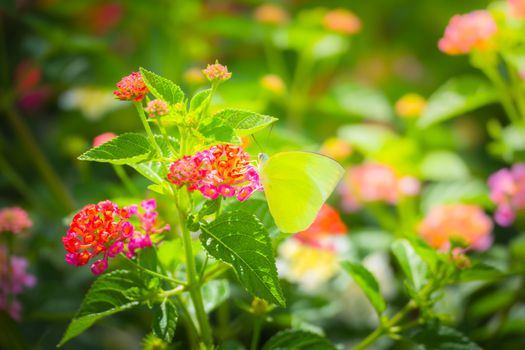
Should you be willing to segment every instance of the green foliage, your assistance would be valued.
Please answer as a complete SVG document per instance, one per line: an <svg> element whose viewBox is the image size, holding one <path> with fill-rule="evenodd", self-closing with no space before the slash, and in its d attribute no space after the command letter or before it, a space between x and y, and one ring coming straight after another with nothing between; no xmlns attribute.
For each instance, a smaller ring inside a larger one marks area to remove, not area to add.
<svg viewBox="0 0 525 350"><path fill-rule="evenodd" d="M153 330L153 334L157 337L161 339L166 342L171 343L174 335L178 318L178 313L175 305L173 301L167 298L165 298L160 304L156 304L154 308Z"/></svg>
<svg viewBox="0 0 525 350"><path fill-rule="evenodd" d="M264 115L258 114L258 113L234 109L225 109L215 114L214 117L224 121L224 123L234 129L238 136L247 136L255 133L265 128L278 120L279 119Z"/></svg>
<svg viewBox="0 0 525 350"><path fill-rule="evenodd" d="M468 167L465 163L456 153L449 151L434 151L426 154L420 165L420 174L425 179L439 181L447 181L466 180L470 176Z"/></svg>
<svg viewBox="0 0 525 350"><path fill-rule="evenodd" d="M200 112L204 106L207 106L210 102L211 95L212 89L208 89L197 92L194 96L193 96L190 102L190 112Z"/></svg>
<svg viewBox="0 0 525 350"><path fill-rule="evenodd" d="M261 350L334 350L337 348L325 338L318 334L301 330L287 330L278 333L267 341Z"/></svg>
<svg viewBox="0 0 525 350"><path fill-rule="evenodd" d="M419 126L426 127L465 113L473 110L488 104L496 102L498 98L498 92L491 84L484 79L472 76L453 77L442 86L429 98L427 106L419 122Z"/></svg>
<svg viewBox="0 0 525 350"><path fill-rule="evenodd" d="M329 94L324 97L319 103L319 107L323 112L342 114L346 116L355 117L366 119L382 121L388 121L392 119L393 113L389 102L384 94L377 90L367 87L361 86L351 83L345 83L333 87Z"/></svg>
<svg viewBox="0 0 525 350"><path fill-rule="evenodd" d="M427 278L428 270L427 266L423 260L412 246L409 241L402 239L393 242L391 249L409 283L409 292L412 288L416 291L419 291L427 284L428 280Z"/></svg>
<svg viewBox="0 0 525 350"><path fill-rule="evenodd" d="M125 133L97 147L92 148L77 158L80 160L103 162L115 164L134 164L142 162L148 158L152 150L148 140L145 136L135 133Z"/></svg>
<svg viewBox="0 0 525 350"><path fill-rule="evenodd" d="M426 328L416 333L411 339L418 344L422 345L426 350L481 350L481 347L480 347L458 331L449 327L441 325L437 325L437 326Z"/></svg>
<svg viewBox="0 0 525 350"><path fill-rule="evenodd" d="M228 143L239 144L240 142L239 138L235 134L234 129L223 121L217 118L209 118L199 123L198 132L204 137L201 141L203 145L214 143Z"/></svg>
<svg viewBox="0 0 525 350"><path fill-rule="evenodd" d="M347 261L342 263L343 268L352 276L352 278L359 286L363 291L369 300L379 316L384 312L386 308L386 304L384 299L380 291L380 287L377 281L373 275L363 265Z"/></svg>
<svg viewBox="0 0 525 350"><path fill-rule="evenodd" d="M180 87L168 79L167 79L145 69L141 67L140 70L141 75L149 90L157 99L163 100L171 106L183 101L185 97L183 92Z"/></svg>
<svg viewBox="0 0 525 350"><path fill-rule="evenodd" d="M97 321L110 315L130 309L138 305L143 301L148 298L148 294L134 293L129 293L130 290L134 292L139 288L144 287L140 279L130 271L122 270L111 272L98 277L86 294L83 302L79 310L70 323L58 346L63 346L66 342L80 334L90 327Z"/></svg>
<svg viewBox="0 0 525 350"><path fill-rule="evenodd" d="M338 136L343 140L347 141L365 154L372 154L379 151L389 142L398 138L398 136L391 130L382 126L370 124L363 124L359 125L349 125L341 127L338 131Z"/></svg>
<svg viewBox="0 0 525 350"><path fill-rule="evenodd" d="M200 238L201 242L208 253L215 258L227 263L233 267L240 282L246 290L256 296L284 307L285 302L279 282L272 248L268 233L261 222L253 215L247 214L241 211L235 211L222 214L214 221L202 227Z"/></svg>

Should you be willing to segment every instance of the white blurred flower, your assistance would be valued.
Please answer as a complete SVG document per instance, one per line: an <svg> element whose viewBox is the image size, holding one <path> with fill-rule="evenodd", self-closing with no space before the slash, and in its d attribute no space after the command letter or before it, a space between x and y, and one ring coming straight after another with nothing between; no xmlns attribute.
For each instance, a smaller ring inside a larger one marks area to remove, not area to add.
<svg viewBox="0 0 525 350"><path fill-rule="evenodd" d="M89 121L94 121L99 120L106 114L124 106L115 99L111 90L98 87L88 86L82 87L72 88L61 95L59 99L59 105L62 109L67 110L79 109Z"/></svg>

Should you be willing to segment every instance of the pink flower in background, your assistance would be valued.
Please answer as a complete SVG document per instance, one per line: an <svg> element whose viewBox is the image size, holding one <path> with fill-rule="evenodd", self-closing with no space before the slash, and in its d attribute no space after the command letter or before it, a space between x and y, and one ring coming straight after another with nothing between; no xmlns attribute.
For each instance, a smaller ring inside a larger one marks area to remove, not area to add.
<svg viewBox="0 0 525 350"><path fill-rule="evenodd" d="M262 190L262 187L257 169L254 165L250 163L250 156L242 147L230 144L213 145L210 149L199 152L191 156L186 156L173 163L170 167L170 171L167 177L169 181L180 187L187 185L189 191L199 190L206 198L213 200L220 196L229 197L235 196L239 201L243 201L250 197L252 193L258 190Z"/></svg>
<svg viewBox="0 0 525 350"><path fill-rule="evenodd" d="M106 132L97 136L93 139L93 147L96 147L109 141L117 137L118 136L114 133L110 132Z"/></svg>
<svg viewBox="0 0 525 350"><path fill-rule="evenodd" d="M448 54L453 55L470 53L473 49L485 49L491 46L491 40L497 32L497 25L490 13L484 10L478 10L462 15L457 15L452 17L446 29L443 37L439 41L438 46L441 51Z"/></svg>
<svg viewBox="0 0 525 350"><path fill-rule="evenodd" d="M398 186L399 193L407 197L411 197L416 196L418 195L421 189L421 185L420 181L416 178L412 176L404 176L399 179Z"/></svg>
<svg viewBox="0 0 525 350"><path fill-rule="evenodd" d="M286 24L289 20L289 16L287 12L281 7L277 5L268 3L257 7L255 11L254 16L257 22L265 24L274 25L279 25Z"/></svg>
<svg viewBox="0 0 525 350"><path fill-rule="evenodd" d="M16 296L22 293L25 289L34 287L37 281L34 275L27 273L28 262L24 257L14 256L7 257L7 250L5 246L0 246L0 309L7 311L10 316L16 320L21 320L22 305L16 300Z"/></svg>
<svg viewBox="0 0 525 350"><path fill-rule="evenodd" d="M228 71L227 67L222 65L217 62L218 63L212 64L213 65L208 64L207 68L202 71L209 81L225 81L231 78L232 74L232 73Z"/></svg>
<svg viewBox="0 0 525 350"><path fill-rule="evenodd" d="M461 204L450 204L435 207L431 209L420 223L418 227L418 232L425 241L434 248L444 251L450 249L450 240L456 239L462 241L470 249L482 251L488 249L492 243L492 223L490 219L479 206L475 205Z"/></svg>
<svg viewBox="0 0 525 350"><path fill-rule="evenodd" d="M156 204L154 200L143 201L142 207L145 213L140 213L136 205L120 208L109 200L85 206L81 211L74 216L67 233L62 239L64 247L67 252L65 259L70 265L81 266L87 264L90 260L102 256L92 264L91 269L94 274L100 274L108 268L108 258L112 258L124 251L129 258L136 256L136 250L151 246L150 235L169 230L169 225L159 229L156 228L158 214L155 210ZM131 216L135 216L139 219L140 227L135 227L130 221Z"/></svg>
<svg viewBox="0 0 525 350"><path fill-rule="evenodd" d="M17 207L8 207L0 209L0 232L10 232L16 234L20 233L32 227L32 222L29 217L26 211L21 208Z"/></svg>
<svg viewBox="0 0 525 350"><path fill-rule="evenodd" d="M362 24L359 18L352 12L348 10L344 9L337 9L329 11L324 17L323 20L323 24L326 29L342 34L347 35L355 34L361 30Z"/></svg>
<svg viewBox="0 0 525 350"><path fill-rule="evenodd" d="M129 75L122 78L116 85L118 89L113 93L119 100L123 100L128 101L133 100L139 102L143 100L145 96L149 91L146 85L141 76L140 72L134 72Z"/></svg>
<svg viewBox="0 0 525 350"><path fill-rule="evenodd" d="M159 117L167 115L169 112L169 108L168 104L164 101L162 100L157 99L150 101L145 109L144 109L150 118Z"/></svg>
<svg viewBox="0 0 525 350"><path fill-rule="evenodd" d="M497 208L494 217L496 222L502 226L508 226L514 223L516 212L524 208L525 208L525 163L519 163L514 165L509 169L505 168L498 171L489 177L488 182L491 200L497 205Z"/></svg>
<svg viewBox="0 0 525 350"><path fill-rule="evenodd" d="M364 164L352 167L347 172L342 183L341 192L343 199L343 206L349 210L355 210L359 208L361 204L366 203L380 201L392 204L396 203L399 197L398 186L398 178L392 168L386 165L375 163L366 163Z"/></svg>
<svg viewBox="0 0 525 350"><path fill-rule="evenodd" d="M511 15L517 18L521 19L525 19L525 1L523 0L507 0L508 6L509 6Z"/></svg>

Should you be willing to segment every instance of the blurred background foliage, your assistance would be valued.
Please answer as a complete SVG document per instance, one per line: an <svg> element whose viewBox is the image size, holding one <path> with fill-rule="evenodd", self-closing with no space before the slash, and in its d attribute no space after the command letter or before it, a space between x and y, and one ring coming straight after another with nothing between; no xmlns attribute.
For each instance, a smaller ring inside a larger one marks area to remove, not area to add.
<svg viewBox="0 0 525 350"><path fill-rule="evenodd" d="M40 284L24 295L25 321L17 325L3 318L2 333L9 332L19 348L45 349L54 348L92 278L88 271L73 270L64 263L60 238L68 221L62 219L87 203L127 196L110 166L82 163L76 157L89 148L94 137L104 132L122 133L141 129L133 108L113 100L112 90L119 79L142 66L178 83L190 94L206 84L200 70L216 60L228 66L234 77L221 88L213 108L218 110L226 106L252 110L280 118L273 130L260 132L248 147L253 155L262 151L269 153L284 149L307 149L318 152L327 139L336 137L352 145L351 155L342 157L346 165L368 159L392 165L401 175L411 175L429 183L421 204L424 212L434 204L459 199L480 204L491 210L484 179L503 165L502 158L492 156L487 148L489 141L486 125L489 119L505 121L500 106L492 105L439 125L419 130L413 120L399 118L394 102L411 91L427 97L453 76L477 73L469 64L468 56L448 56L438 51L437 42L451 16L487 6L488 1L412 0L337 1L333 0L265 2L257 1L181 1L3 0L0 4L0 112L4 121L0 132L1 206L18 205L27 208L35 224L32 235L21 243ZM112 318L71 343L71 348L135 349L149 326L148 314L139 312ZM323 28L323 15L337 7L352 11L360 22L360 29L351 34ZM363 227L353 238L356 249L384 250L390 239L376 239L370 248L364 238L372 219L350 213L343 218L350 228ZM325 303L327 297L314 297L296 305L296 312L308 320L334 314ZM367 333L370 324L353 321L352 333L357 337ZM261 14L261 5L277 5L284 12L278 13ZM128 171L137 187L145 188L146 182ZM495 233L496 241L505 243L514 236ZM479 305L476 309L481 319L491 312ZM336 339L349 330L335 328ZM496 249L492 255L506 254ZM519 134L515 143L522 147Z"/></svg>

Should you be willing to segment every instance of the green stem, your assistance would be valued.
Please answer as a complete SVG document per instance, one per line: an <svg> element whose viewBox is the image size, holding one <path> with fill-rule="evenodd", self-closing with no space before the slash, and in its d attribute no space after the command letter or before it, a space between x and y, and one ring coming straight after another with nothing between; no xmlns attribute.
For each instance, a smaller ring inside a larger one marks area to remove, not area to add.
<svg viewBox="0 0 525 350"><path fill-rule="evenodd" d="M212 348L213 343L211 331L207 315L205 311L201 292L196 269L193 251L191 234L186 225L186 210L181 210L181 201L179 197L179 216L180 226L184 248L186 261L187 278L189 285L189 291L195 310L200 329L200 333L203 341L207 348ZM185 190L180 190L180 195L186 194Z"/></svg>
<svg viewBox="0 0 525 350"><path fill-rule="evenodd" d="M21 115L10 105L9 101L4 101L5 103L0 108L4 109L5 114L9 122L13 128L17 136L21 141L26 149L27 154L30 156L37 170L47 184L54 195L61 204L64 210L68 211L73 211L75 207L74 202L68 191L39 147L32 135L30 130L24 121Z"/></svg>
<svg viewBox="0 0 525 350"><path fill-rule="evenodd" d="M508 86L506 85L498 71L492 66L485 66L481 68L485 74L492 82L497 89L498 89L500 101L503 107L511 122L516 125L520 125L520 119L519 114L510 96L511 95Z"/></svg>
<svg viewBox="0 0 525 350"><path fill-rule="evenodd" d="M133 196L137 197L139 196L139 192L125 171L125 169L120 165L112 164L113 168L115 172L126 188Z"/></svg>
<svg viewBox="0 0 525 350"><path fill-rule="evenodd" d="M123 261L127 262L142 271L148 274L159 278L176 284L185 286L187 283L183 281L172 278L147 269L140 265L127 258L124 254L120 254L120 256L125 260Z"/></svg>
<svg viewBox="0 0 525 350"><path fill-rule="evenodd" d="M525 120L525 92L523 88L523 83L521 79L518 75L517 70L508 62L506 62L507 70L511 80L512 88L518 109L522 120Z"/></svg>
<svg viewBox="0 0 525 350"><path fill-rule="evenodd" d="M290 88L288 115L292 128L300 128L302 124L302 120L304 108L304 104L307 99L305 95L308 91L310 84L310 76L312 73L312 65L313 63L310 54L310 48L306 48L300 52L298 60Z"/></svg>
<svg viewBox="0 0 525 350"><path fill-rule="evenodd" d="M369 346L374 343L382 336L391 328L397 325L406 315L417 307L416 303L411 299L400 311L389 320L384 323L377 328L370 334L352 349L354 350L361 350L368 349Z"/></svg>
<svg viewBox="0 0 525 350"><path fill-rule="evenodd" d="M261 333L263 320L261 316L255 316L254 323L253 333L251 343L250 350L257 350L257 349L259 342Z"/></svg>
<svg viewBox="0 0 525 350"><path fill-rule="evenodd" d="M167 146L172 150L173 154L174 157L179 158L178 153L173 144L170 142L169 137L165 128L162 122L162 117L158 117L157 121L159 130L164 138L165 142L169 145Z"/></svg>
<svg viewBox="0 0 525 350"><path fill-rule="evenodd" d="M148 122L141 104L140 102L133 102L134 106L135 106L140 117L140 119L147 134L150 143L155 149L157 155L160 156L162 155L161 151L158 145L155 140L154 135Z"/></svg>
<svg viewBox="0 0 525 350"><path fill-rule="evenodd" d="M166 290L159 293L159 296L164 298L174 296L179 295L186 290L185 286L179 286L170 290Z"/></svg>

